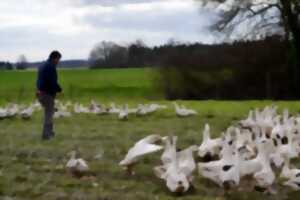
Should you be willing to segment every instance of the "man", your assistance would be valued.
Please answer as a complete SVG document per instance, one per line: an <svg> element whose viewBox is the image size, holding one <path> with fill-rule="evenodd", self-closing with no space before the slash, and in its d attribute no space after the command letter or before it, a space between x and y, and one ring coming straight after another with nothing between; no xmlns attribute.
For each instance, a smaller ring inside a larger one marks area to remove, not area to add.
<svg viewBox="0 0 300 200"><path fill-rule="evenodd" d="M38 73L37 84L37 97L39 101L43 107L44 111L44 119L42 139L44 140L48 140L52 139L55 135L54 131L53 130L53 117L55 110L55 98L57 93L61 93L63 91L62 90L58 82L56 67L58 64L62 56L61 55L58 51L53 51L50 55L46 63L39 67Z"/></svg>

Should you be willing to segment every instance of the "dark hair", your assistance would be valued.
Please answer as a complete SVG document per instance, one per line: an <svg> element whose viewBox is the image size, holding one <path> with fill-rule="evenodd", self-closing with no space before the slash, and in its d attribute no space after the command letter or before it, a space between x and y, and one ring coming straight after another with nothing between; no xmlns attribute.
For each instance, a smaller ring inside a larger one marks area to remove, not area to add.
<svg viewBox="0 0 300 200"><path fill-rule="evenodd" d="M62 56L60 52L58 51L52 51L50 55L49 56L50 61L51 60L56 59L60 59Z"/></svg>

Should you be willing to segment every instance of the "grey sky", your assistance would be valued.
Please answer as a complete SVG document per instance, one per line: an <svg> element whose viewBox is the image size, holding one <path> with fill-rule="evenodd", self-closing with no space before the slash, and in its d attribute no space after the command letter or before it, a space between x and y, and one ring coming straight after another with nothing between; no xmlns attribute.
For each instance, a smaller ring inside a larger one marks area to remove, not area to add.
<svg viewBox="0 0 300 200"><path fill-rule="evenodd" d="M151 46L165 43L171 38L182 41L189 42L201 41L208 43L213 42L214 38L212 34L208 32L207 27L214 19L212 14L204 10L200 12L198 7L193 0L21 0L0 1L0 60L6 60L15 61L20 54L25 54L30 61L43 60L51 50L57 49L63 52L64 59L87 58L92 47L98 42L105 40L118 42L122 44L127 44L138 39L144 40L146 44Z"/></svg>

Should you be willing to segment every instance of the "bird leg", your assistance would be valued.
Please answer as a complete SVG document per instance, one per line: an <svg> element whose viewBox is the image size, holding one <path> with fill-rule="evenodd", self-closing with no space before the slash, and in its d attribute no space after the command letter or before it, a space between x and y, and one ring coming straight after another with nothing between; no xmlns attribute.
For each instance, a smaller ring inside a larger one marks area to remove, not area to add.
<svg viewBox="0 0 300 200"><path fill-rule="evenodd" d="M134 176L135 175L135 171L134 173L133 169L135 165L134 163L126 166L126 171L129 176Z"/></svg>

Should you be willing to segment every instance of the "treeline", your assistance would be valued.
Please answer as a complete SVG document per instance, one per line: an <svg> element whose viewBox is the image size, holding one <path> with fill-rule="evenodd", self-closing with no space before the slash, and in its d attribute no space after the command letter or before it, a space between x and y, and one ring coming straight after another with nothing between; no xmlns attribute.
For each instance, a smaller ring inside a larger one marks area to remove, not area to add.
<svg viewBox="0 0 300 200"><path fill-rule="evenodd" d="M91 68L99 68L140 67L157 66L161 71L161 86L164 91L168 99L276 99L286 99L297 98L297 88L292 88L291 77L295 75L292 72L293 63L288 63L291 57L289 44L278 36L274 36L258 41L241 41L228 44L217 44L209 45L197 43L193 44L183 44L172 41L165 45L149 48L143 42L138 41L126 47L110 42L102 42L93 49L90 56Z"/></svg>
<svg viewBox="0 0 300 200"><path fill-rule="evenodd" d="M261 41L250 41L238 42L231 44L209 45L193 44L195 45L180 45L173 47L166 47L160 48L163 66L161 70L162 77L161 82L167 98L172 99L270 99L295 99L299 97L299 90L292 87L292 76L298 75L292 73L294 65L290 62L292 56L288 42L284 42L282 38L274 36ZM170 54L165 52L171 52Z"/></svg>
<svg viewBox="0 0 300 200"><path fill-rule="evenodd" d="M13 65L12 63L8 62L4 62L0 61L0 70L12 70L14 66Z"/></svg>
<svg viewBox="0 0 300 200"><path fill-rule="evenodd" d="M28 63L26 58L25 55L21 55L18 59L17 63L14 64L9 62L4 62L0 61L0 70L11 70L15 69L20 70L24 70L28 68L29 67L29 63Z"/></svg>

